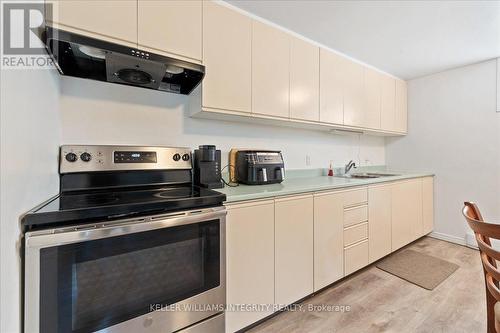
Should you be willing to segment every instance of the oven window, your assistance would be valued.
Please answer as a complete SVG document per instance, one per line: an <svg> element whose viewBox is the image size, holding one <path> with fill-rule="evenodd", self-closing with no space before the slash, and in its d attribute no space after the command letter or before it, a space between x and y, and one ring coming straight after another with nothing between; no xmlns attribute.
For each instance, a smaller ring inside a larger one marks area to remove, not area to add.
<svg viewBox="0 0 500 333"><path fill-rule="evenodd" d="M156 305L166 306L218 286L220 282L220 224L218 220L108 238L42 249L40 253L40 333L69 332L80 333L93 332L150 312Z"/></svg>

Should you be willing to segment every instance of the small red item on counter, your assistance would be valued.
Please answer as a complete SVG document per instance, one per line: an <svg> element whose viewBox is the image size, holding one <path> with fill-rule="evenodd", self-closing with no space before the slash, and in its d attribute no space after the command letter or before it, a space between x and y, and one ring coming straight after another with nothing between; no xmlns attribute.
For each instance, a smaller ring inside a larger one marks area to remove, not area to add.
<svg viewBox="0 0 500 333"><path fill-rule="evenodd" d="M328 176L334 176L333 168L332 167L332 162L330 162L330 166L328 172Z"/></svg>

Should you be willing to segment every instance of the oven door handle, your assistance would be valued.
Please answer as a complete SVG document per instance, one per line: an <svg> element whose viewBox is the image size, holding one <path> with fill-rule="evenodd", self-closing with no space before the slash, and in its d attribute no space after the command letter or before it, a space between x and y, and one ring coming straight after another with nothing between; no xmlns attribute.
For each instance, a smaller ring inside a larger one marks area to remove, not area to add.
<svg viewBox="0 0 500 333"><path fill-rule="evenodd" d="M215 220L225 221L226 210L224 206L209 208L169 214L152 216L140 218L96 223L56 229L30 232L26 233L25 238L25 242L26 250L37 250L41 248L56 246L118 236L178 226L205 222Z"/></svg>

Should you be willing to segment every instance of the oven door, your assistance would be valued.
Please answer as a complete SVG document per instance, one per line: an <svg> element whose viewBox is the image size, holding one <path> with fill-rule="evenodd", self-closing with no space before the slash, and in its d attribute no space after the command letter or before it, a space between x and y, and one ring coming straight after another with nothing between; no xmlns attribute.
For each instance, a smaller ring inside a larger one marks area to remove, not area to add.
<svg viewBox="0 0 500 333"><path fill-rule="evenodd" d="M131 220L124 220L62 229L28 232L25 237L25 332L55 333L124 332L172 332L193 324L223 311L225 304L225 211L224 206L202 210Z"/></svg>

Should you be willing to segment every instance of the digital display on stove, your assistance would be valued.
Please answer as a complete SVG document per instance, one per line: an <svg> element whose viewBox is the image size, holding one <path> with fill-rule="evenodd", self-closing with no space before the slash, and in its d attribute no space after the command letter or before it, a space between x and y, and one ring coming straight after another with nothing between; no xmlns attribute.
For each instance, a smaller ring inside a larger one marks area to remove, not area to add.
<svg viewBox="0 0 500 333"><path fill-rule="evenodd" d="M156 152L148 151L114 151L114 163L157 163L157 157Z"/></svg>

